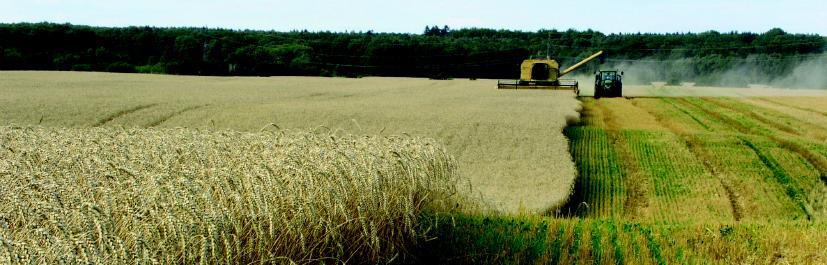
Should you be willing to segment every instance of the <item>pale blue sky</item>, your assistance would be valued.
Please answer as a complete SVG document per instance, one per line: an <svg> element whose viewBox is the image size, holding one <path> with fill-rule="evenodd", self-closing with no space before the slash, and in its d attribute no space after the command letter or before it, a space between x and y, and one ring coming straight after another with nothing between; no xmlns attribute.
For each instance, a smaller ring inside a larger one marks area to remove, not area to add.
<svg viewBox="0 0 827 265"><path fill-rule="evenodd" d="M698 0L659 1L653 0L613 1L551 1L547 0L501 1L486 0L478 1L439 1L435 0L401 1L361 0L355 1L337 0L272 1L254 0L219 1L171 0L115 1L88 0L0 0L0 22L39 22L43 21L101 26L127 26L131 25L216 27L238 29L257 29L285 31L296 29L343 31L411 32L420 34L426 25L448 25L453 28L478 27L534 31L540 29L594 29L605 33L628 32L700 32L710 30L763 32L776 26L793 33L815 33L827 36L827 5L824 0L799 0L795 1L745 0L728 1Z"/></svg>

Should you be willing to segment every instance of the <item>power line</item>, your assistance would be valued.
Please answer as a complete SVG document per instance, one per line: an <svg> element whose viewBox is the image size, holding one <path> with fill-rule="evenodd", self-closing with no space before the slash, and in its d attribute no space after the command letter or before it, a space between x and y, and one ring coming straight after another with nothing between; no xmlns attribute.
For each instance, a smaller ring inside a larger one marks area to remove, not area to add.
<svg viewBox="0 0 827 265"><path fill-rule="evenodd" d="M463 66L468 67L478 67L493 66L516 63L514 60L504 59L490 59L492 60L458 63L436 63L424 64L418 63L416 68L434 68ZM740 58L718 59L717 62L775 62L793 59L806 59L827 58L827 54L819 54L815 55L812 54L808 55L790 55L779 58L760 59ZM633 63L660 63L665 64L684 63L697 63L698 58L681 58L683 59L667 60L637 59L604 59L604 61L610 62ZM319 65L360 68L384 68L390 65L375 65L353 64L343 64L319 62L311 62L311 64ZM583 58L571 57L556 57L559 59L581 60Z"/></svg>
<svg viewBox="0 0 827 265"><path fill-rule="evenodd" d="M618 48L610 46L588 45L590 46L580 45L550 44L552 48L600 49L605 50L646 51L691 51L714 50L766 49L770 48L819 44L827 44L827 41L822 40L818 41L797 41L782 43L774 43L721 47L704 47L682 48ZM467 39L473 39L477 41L494 42L499 42L506 40L516 42L528 42L533 39L493 38L476 38L432 37L442 39L439 41L427 41L404 43L392 43L382 42L380 46L412 47L421 46L448 46L460 44L467 41ZM277 40L289 40L308 43L323 44L362 44L366 45L371 43L373 39L384 40L390 37L399 37L398 36L376 36L370 37L362 36L339 38L339 36L334 36L329 39L312 39L316 36L309 36L309 38L304 38L292 36L273 36ZM410 36L406 41L419 37L419 35L407 35L403 34L402 36ZM561 37L553 41L559 41L563 40ZM551 38L545 42L553 42ZM534 41L539 40L539 38L533 38ZM534 46L539 46L542 44L538 44Z"/></svg>
<svg viewBox="0 0 827 265"><path fill-rule="evenodd" d="M825 44L822 42L810 41L812 42L796 42L776 44L766 45L755 45L743 46L721 47L709 47L687 48L637 48L633 49L623 48L604 48L607 49L633 50L636 51L693 51L716 50L729 50L752 49L766 49L774 47L799 46L803 45L820 44Z"/></svg>
<svg viewBox="0 0 827 265"><path fill-rule="evenodd" d="M787 55L780 58L754 59L756 58L726 58L716 59L716 61L721 62L771 62L784 61L792 59L806 59L827 58L827 54L824 53L820 54L794 55ZM641 59L606 59L603 61L616 62L623 62L646 63L680 63L678 62L696 63L695 59L696 60L702 60L702 58L698 58L688 57L690 58L685 58L670 60L663 60Z"/></svg>

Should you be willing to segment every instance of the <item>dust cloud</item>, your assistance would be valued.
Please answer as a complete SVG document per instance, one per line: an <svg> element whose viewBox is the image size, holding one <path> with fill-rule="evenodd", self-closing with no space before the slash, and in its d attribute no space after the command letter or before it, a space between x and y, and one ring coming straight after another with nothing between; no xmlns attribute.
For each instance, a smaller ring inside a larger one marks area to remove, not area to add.
<svg viewBox="0 0 827 265"><path fill-rule="evenodd" d="M703 86L726 87L764 87L799 89L822 89L827 90L827 53L816 56L779 58L752 56L731 63L729 67L723 68L708 74L700 74L698 69L716 69L716 62L689 58L685 58L670 60L645 59L632 61L608 61L598 67L602 70L618 70L624 72L624 85L650 85L654 82L665 82L671 85L681 85L681 83L693 83ZM593 83L593 77L588 73L581 73L570 78L576 78L583 86L587 83ZM780 69L793 69L785 71Z"/></svg>
<svg viewBox="0 0 827 265"><path fill-rule="evenodd" d="M821 57L814 59L805 61L796 66L790 74L774 80L771 83L773 87L805 88L814 89L827 89L827 54L822 54Z"/></svg>
<svg viewBox="0 0 827 265"><path fill-rule="evenodd" d="M772 58L757 56L752 56L727 64L732 65L707 74L699 74L699 69L716 69L715 62L686 58L667 60L646 59L631 61L608 61L600 65L595 64L563 78L578 80L582 96L592 96L594 89L594 70L616 70L624 72L624 96L792 96L827 96L827 53L821 55L802 57ZM783 72L775 69L788 69Z"/></svg>

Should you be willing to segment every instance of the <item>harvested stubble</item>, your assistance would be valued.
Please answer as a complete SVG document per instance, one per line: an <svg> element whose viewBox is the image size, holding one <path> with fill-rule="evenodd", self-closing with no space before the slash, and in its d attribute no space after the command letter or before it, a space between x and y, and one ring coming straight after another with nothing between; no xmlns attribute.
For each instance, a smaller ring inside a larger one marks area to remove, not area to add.
<svg viewBox="0 0 827 265"><path fill-rule="evenodd" d="M624 84L623 93L624 97L786 97L821 98L827 96L827 90L821 89L795 89L773 88L746 88L724 87L696 86L670 86L663 82L652 82L652 85L640 85Z"/></svg>
<svg viewBox="0 0 827 265"><path fill-rule="evenodd" d="M0 217L0 263L80 263L115 264L138 263L220 263L225 264L288 263L312 260L328 263L353 262L377 263L404 258L408 247L423 235L418 229L417 219L423 209L448 204L456 190L454 163L442 146L430 140L405 137L363 137L290 131L250 133L224 131L210 132L182 129L153 130L100 128L86 129L60 129L0 127Z"/></svg>

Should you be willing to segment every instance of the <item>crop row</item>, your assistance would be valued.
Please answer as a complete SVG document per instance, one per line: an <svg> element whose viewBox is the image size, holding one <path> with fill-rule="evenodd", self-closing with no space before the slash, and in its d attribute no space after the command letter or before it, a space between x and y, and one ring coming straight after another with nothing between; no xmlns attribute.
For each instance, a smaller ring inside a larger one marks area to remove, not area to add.
<svg viewBox="0 0 827 265"><path fill-rule="evenodd" d="M619 216L623 214L626 190L624 184L618 156L605 130L599 128L585 127L570 127L563 132L570 140L571 152L578 170L578 176L573 194L564 210L563 214L569 214L577 216L602 217Z"/></svg>
<svg viewBox="0 0 827 265"><path fill-rule="evenodd" d="M695 219L700 215L704 221L720 220L777 218L786 220L824 215L827 177L819 169L818 159L824 156L823 146L803 138L780 139L777 134L785 133L781 124L770 124L766 118L755 113L749 113L742 107L725 107L716 100L689 98L675 99L635 99L635 104L652 114L672 132L624 129L629 119L613 120L611 106L621 106L618 102L607 104L592 100L584 100L584 111L591 116L584 124L565 130L571 142L571 151L579 172L574 194L566 210L578 216L600 217L619 216L658 220ZM674 121L689 122L694 125L687 127Z"/></svg>
<svg viewBox="0 0 827 265"><path fill-rule="evenodd" d="M677 222L640 222L611 218L552 218L532 216L514 216L447 214L428 214L423 220L435 229L433 233L441 237L421 245L419 251L430 254L417 262L431 264L694 264L747 263L763 260L779 259L779 253L784 253L783 259L792 263L822 263L827 260L827 254L822 251L821 241L827 240L827 223L803 223L795 221L783 221L760 224L729 222L701 224Z"/></svg>

